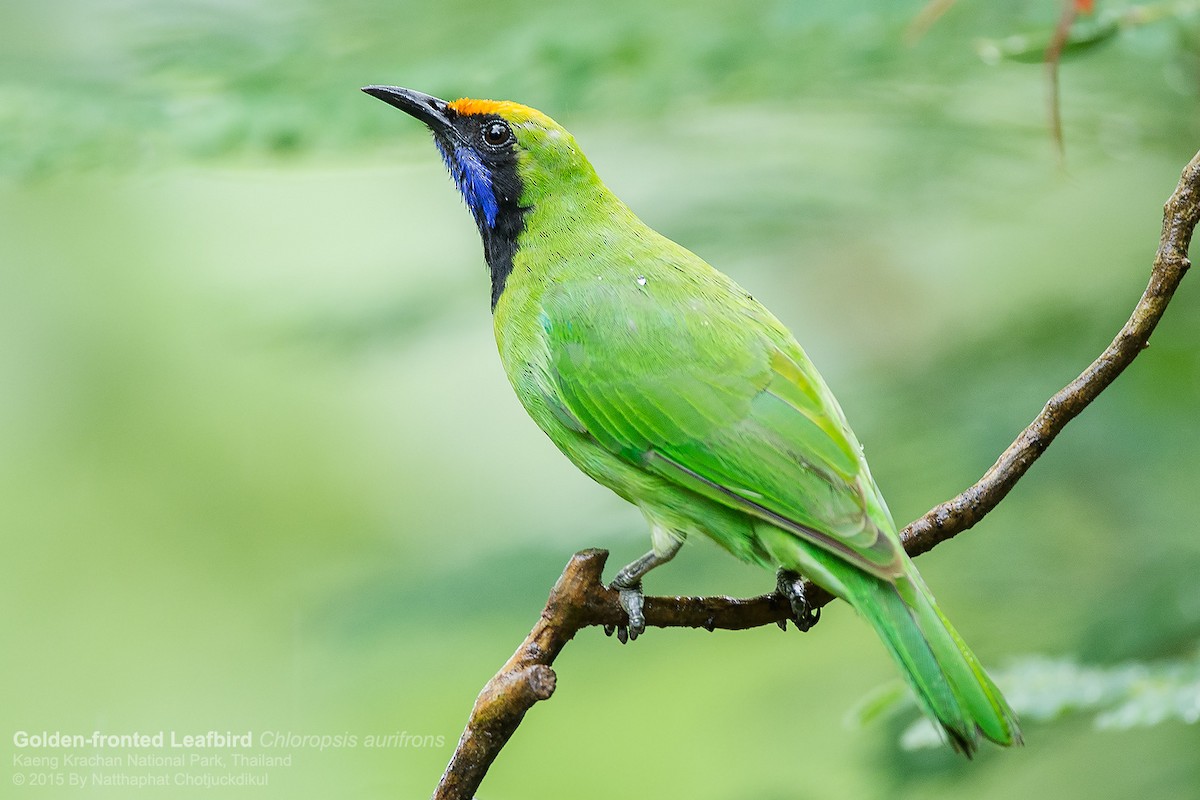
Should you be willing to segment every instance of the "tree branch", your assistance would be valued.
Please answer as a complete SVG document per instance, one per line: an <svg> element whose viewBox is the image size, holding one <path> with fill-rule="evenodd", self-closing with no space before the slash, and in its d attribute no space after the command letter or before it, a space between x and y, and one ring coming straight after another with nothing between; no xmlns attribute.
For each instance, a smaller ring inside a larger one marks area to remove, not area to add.
<svg viewBox="0 0 1200 800"><path fill-rule="evenodd" d="M1187 254L1194 230L1200 220L1200 156L1198 152L1185 169L1175 191L1165 205L1161 239L1148 286L1127 322L1108 347L1084 372L1050 399L1041 411L978 482L957 496L937 506L903 529L900 537L909 555L917 556L971 527L997 506L1066 425L1089 404L1148 346L1149 338L1190 265ZM557 680L550 664L580 629L591 626L619 627L627 622L616 592L601 583L608 552L587 549L573 556L553 589L537 623L523 643L479 694L466 727L432 800L470 800L494 760L535 702L551 697ZM644 610L647 626L742 630L772 623L784 625L792 613L788 602L776 593L747 599L720 597L646 597ZM817 607L825 605L833 596L810 584L807 597Z"/></svg>

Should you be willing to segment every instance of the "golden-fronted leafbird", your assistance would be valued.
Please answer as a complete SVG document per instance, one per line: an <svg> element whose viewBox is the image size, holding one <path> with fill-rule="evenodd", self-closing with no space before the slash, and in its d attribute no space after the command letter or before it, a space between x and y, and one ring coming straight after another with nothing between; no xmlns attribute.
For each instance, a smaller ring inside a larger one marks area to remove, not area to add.
<svg viewBox="0 0 1200 800"><path fill-rule="evenodd" d="M363 90L425 122L477 225L490 274L495 336L504 369L520 401L536 423L578 468L640 509L650 526L653 550L618 572L613 584L629 617L628 635L644 631L641 580L648 571L672 558L688 535L703 534L743 560L778 569L802 628L815 620L798 591L797 572L848 602L873 625L924 709L940 726L953 747L970 755L981 736L1005 746L1020 741L1015 716L998 690L942 613L899 541L896 527L839 404L791 333L745 290L697 256L646 226L603 184L571 134L541 112L513 102L461 99L451 102L399 87L371 86Z"/></svg>

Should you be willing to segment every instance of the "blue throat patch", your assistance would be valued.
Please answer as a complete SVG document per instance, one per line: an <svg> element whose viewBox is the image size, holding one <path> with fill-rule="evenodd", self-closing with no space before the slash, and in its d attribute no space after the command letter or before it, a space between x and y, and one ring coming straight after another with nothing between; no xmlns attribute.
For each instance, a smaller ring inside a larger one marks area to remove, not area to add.
<svg viewBox="0 0 1200 800"><path fill-rule="evenodd" d="M438 139L437 145L449 172L468 206L478 221L485 222L488 228L494 228L499 210L490 173L475 151L467 147L455 147L452 151Z"/></svg>

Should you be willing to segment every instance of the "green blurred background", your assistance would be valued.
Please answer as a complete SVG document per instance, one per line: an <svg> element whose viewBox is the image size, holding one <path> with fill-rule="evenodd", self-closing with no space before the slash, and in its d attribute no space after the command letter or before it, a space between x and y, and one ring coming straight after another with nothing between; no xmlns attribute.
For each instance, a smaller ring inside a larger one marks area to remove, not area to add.
<svg viewBox="0 0 1200 800"><path fill-rule="evenodd" d="M573 470L525 417L505 381L491 342L487 281L476 233L420 125L356 90L367 83L397 83L439 95L508 97L542 108L572 130L608 184L644 219L743 282L794 330L840 397L901 523L973 482L1036 411L1106 345L1145 286L1165 199L1200 142L1200 17L1182 12L1122 30L1067 60L1061 74L1067 169L1060 169L1047 128L1042 65L978 57L976 40L1053 29L1058 3L961 0L916 43L905 42L922 2L479 3L16 0L0 5L0 619L0 709L4 797L181 797L212 789L36 786L14 756L60 752L16 748L14 732L251 731L355 736L355 747L252 749L293 761L267 770L270 785L219 790L222 798L424 797L436 783L478 690L524 636L571 551L603 545L623 564L648 545L641 516ZM901 747L911 711L860 727L845 720L895 670L868 629L838 604L812 633L653 631L630 647L585 630L558 660L559 691L531 713L486 780L481 798L826 798L1195 797L1200 789L1200 609L1197 501L1200 293L1187 281L1142 359L1066 432L1008 499L975 530L918 562L947 612L1025 713L1027 747L963 761L942 750ZM652 580L652 592L758 594L773 580L700 541ZM407 732L424 746L367 748L365 738Z"/></svg>

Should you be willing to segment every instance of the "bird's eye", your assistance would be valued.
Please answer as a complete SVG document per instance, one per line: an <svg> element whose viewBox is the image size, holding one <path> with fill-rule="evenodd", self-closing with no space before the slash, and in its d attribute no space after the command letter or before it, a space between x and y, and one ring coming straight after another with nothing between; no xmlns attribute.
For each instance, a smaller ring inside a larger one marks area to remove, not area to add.
<svg viewBox="0 0 1200 800"><path fill-rule="evenodd" d="M512 137L512 132L508 125L502 121L498 120L493 120L482 126L481 135L484 143L491 147L499 147L509 143Z"/></svg>

